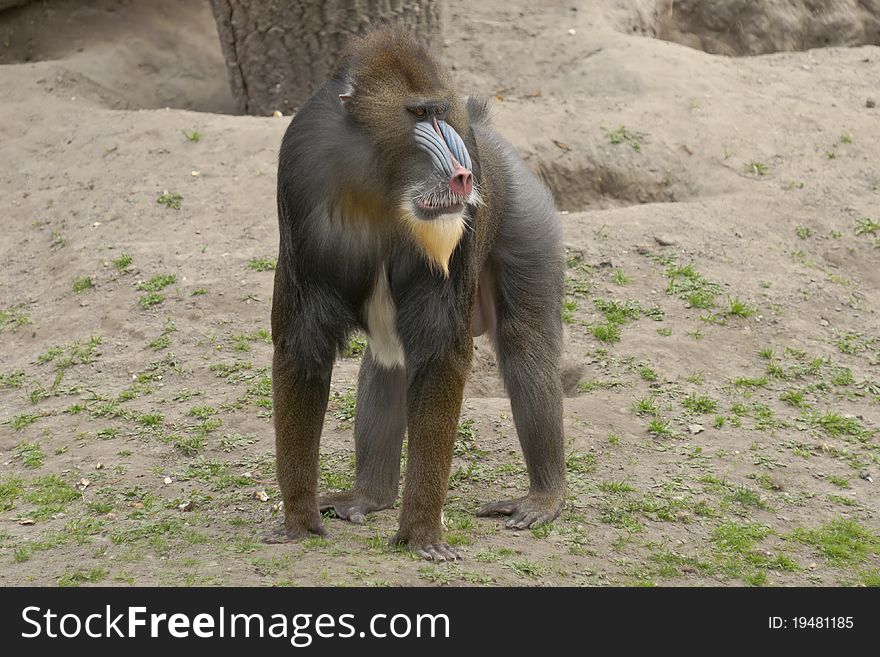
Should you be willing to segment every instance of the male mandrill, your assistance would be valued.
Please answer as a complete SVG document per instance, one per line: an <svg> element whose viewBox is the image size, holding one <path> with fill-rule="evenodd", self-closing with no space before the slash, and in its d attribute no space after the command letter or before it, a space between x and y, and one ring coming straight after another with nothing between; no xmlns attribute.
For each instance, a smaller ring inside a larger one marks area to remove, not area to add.
<svg viewBox="0 0 880 657"><path fill-rule="evenodd" d="M490 125L484 102L463 98L430 53L405 33L385 29L356 41L338 72L305 105L288 127L280 149L277 188L280 242L272 305L273 381L278 479L284 506L284 539L323 533L322 510L358 524L370 512L393 507L398 494L402 440L409 433L408 454L398 533L392 538L428 560L455 560L461 556L444 541L441 520L465 382L470 369L474 337L487 332L494 346L529 475L529 493L524 497L487 504L476 515L507 515L507 528L522 529L554 519L561 511L565 494L561 380L559 367L564 266L559 225L551 195ZM356 480L352 490L317 496L319 442L335 356L356 329L364 330L370 339L360 370L355 420Z"/></svg>

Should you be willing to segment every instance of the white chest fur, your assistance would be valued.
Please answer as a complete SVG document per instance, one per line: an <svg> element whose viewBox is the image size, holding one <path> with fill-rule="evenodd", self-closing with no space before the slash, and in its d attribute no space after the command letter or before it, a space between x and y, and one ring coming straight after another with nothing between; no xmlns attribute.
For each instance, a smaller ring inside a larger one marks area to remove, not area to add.
<svg viewBox="0 0 880 657"><path fill-rule="evenodd" d="M377 281L367 302L365 313L371 353L377 362L387 368L404 367L404 351L396 330L396 309L391 294L386 270L383 266L379 273Z"/></svg>

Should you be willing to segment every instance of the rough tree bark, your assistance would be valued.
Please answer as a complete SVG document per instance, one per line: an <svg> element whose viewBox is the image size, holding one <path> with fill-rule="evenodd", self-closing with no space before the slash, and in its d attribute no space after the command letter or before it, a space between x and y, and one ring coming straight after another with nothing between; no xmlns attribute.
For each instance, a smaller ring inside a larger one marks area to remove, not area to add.
<svg viewBox="0 0 880 657"><path fill-rule="evenodd" d="M402 26L434 48L442 45L442 0L211 0L212 7L235 101L239 112L264 116L280 110L287 115L303 104L315 89L330 76L349 37L382 25L393 24Z"/></svg>

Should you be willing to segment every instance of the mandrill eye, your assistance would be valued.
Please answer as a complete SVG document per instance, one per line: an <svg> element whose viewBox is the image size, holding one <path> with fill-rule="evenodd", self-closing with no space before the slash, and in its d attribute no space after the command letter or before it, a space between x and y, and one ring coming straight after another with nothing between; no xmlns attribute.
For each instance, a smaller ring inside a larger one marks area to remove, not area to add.
<svg viewBox="0 0 880 657"><path fill-rule="evenodd" d="M414 115L418 118L425 118L427 114L427 111L425 107L416 107L411 110Z"/></svg>

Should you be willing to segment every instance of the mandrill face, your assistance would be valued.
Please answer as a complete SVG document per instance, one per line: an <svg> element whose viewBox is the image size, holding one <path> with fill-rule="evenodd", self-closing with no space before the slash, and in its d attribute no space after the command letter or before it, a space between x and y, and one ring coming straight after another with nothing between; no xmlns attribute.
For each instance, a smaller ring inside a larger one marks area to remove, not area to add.
<svg viewBox="0 0 880 657"><path fill-rule="evenodd" d="M448 263L466 227L465 207L479 204L480 199L473 171L472 159L464 140L455 125L470 133L466 111L446 80L445 73L431 60L419 60L379 48L370 63L355 67L348 92L340 95L343 105L372 142L374 152L385 154L375 161L376 172L399 200L397 209L398 215L431 265L448 275Z"/></svg>
<svg viewBox="0 0 880 657"><path fill-rule="evenodd" d="M430 262L448 276L448 262L465 229L464 209L466 204L475 205L480 199L475 185L470 155L460 135L446 120L446 104L439 102L414 105L407 108L415 121L412 133L419 159L427 172L421 183L409 189L401 208L403 219Z"/></svg>

